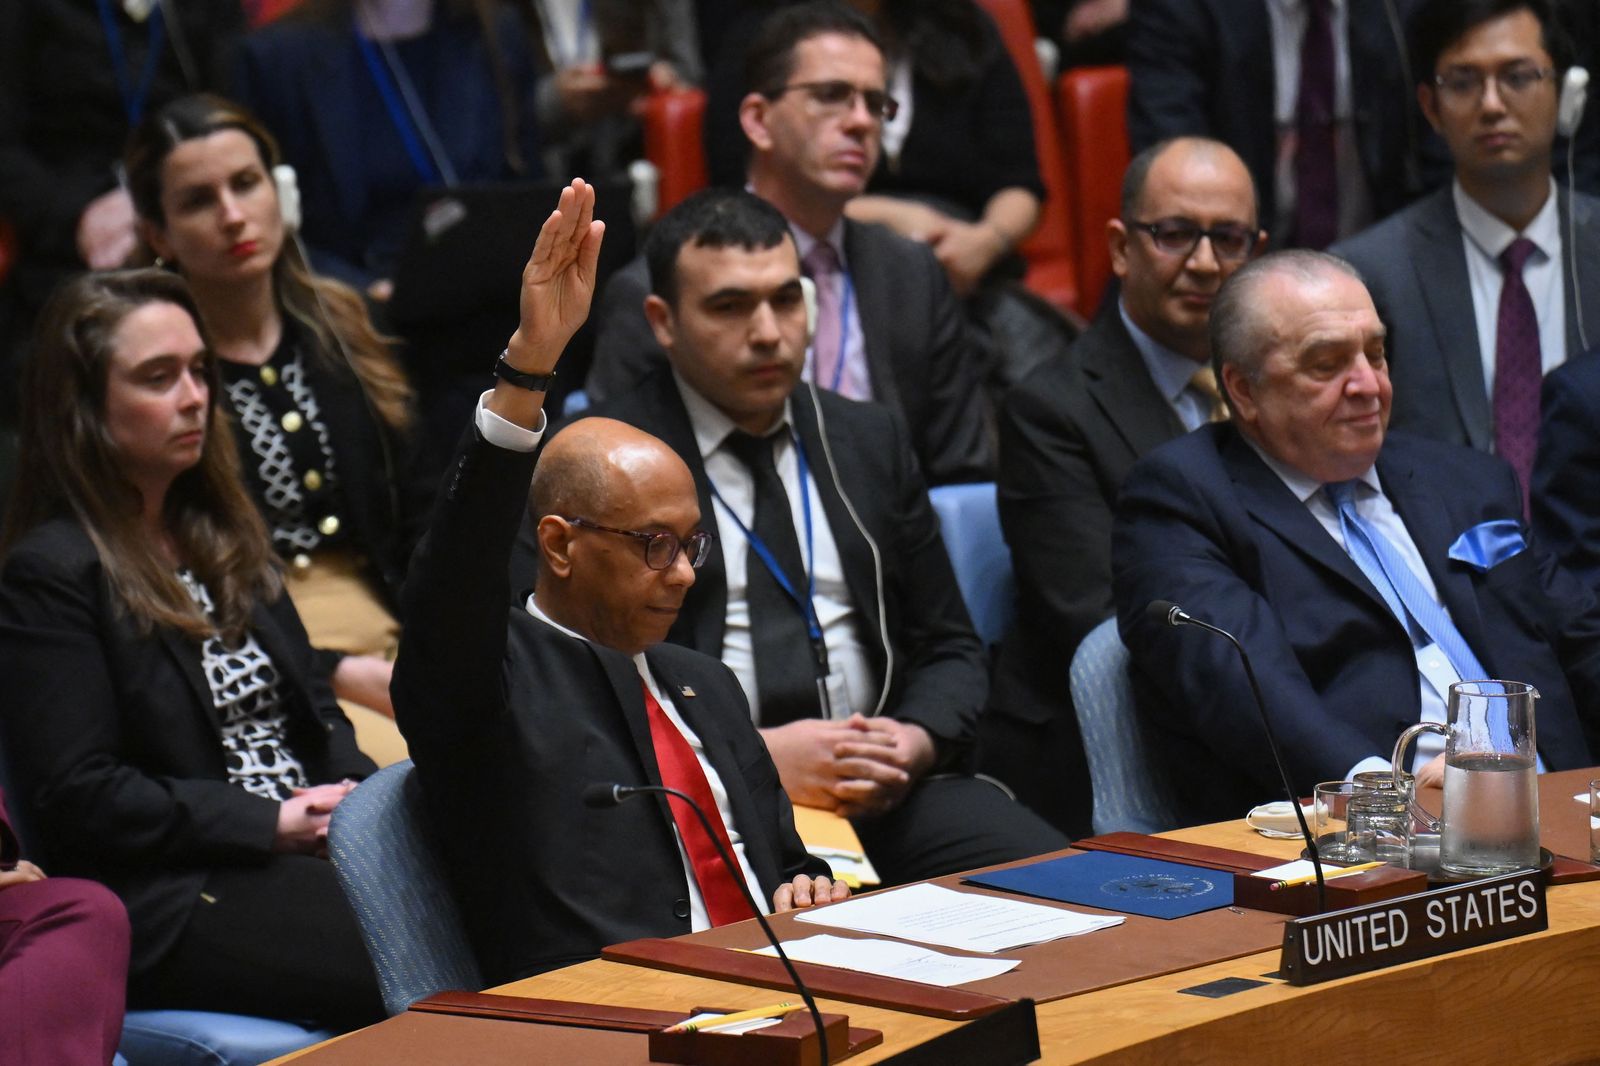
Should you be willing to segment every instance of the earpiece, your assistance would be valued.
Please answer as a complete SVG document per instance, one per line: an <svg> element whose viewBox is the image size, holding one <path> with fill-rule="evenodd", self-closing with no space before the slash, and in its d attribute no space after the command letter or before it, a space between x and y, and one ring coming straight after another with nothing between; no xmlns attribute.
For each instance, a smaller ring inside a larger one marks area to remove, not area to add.
<svg viewBox="0 0 1600 1066"><path fill-rule="evenodd" d="M272 177L275 184L284 226L289 233L297 232L302 222L301 205L301 198L295 170L291 165L280 164L272 168Z"/></svg>
<svg viewBox="0 0 1600 1066"><path fill-rule="evenodd" d="M1567 70L1562 83L1558 103L1556 132L1559 136L1571 139L1582 120L1586 103L1589 72L1581 66L1573 66Z"/></svg>
<svg viewBox="0 0 1600 1066"><path fill-rule="evenodd" d="M814 280L810 277L802 276L800 280L806 313L807 329L808 337L814 336L818 318L817 297L817 292Z"/></svg>

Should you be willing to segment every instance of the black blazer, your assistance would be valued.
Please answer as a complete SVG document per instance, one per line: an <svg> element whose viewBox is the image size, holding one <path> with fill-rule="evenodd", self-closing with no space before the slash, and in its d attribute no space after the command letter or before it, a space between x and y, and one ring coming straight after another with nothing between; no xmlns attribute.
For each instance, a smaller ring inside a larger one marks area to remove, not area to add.
<svg viewBox="0 0 1600 1066"><path fill-rule="evenodd" d="M1275 81L1270 23L1265 0L1136 0L1130 5L1127 41L1130 81L1128 117L1131 146L1135 153L1167 138L1183 135L1207 135L1229 144L1242 157L1256 184L1262 226L1270 228L1275 218L1277 130L1275 115ZM1421 116L1413 86L1406 81L1399 43L1385 7L1392 2L1403 25L1420 0L1349 0L1348 39L1355 139L1377 219L1388 215L1448 175L1447 155Z"/></svg>
<svg viewBox="0 0 1600 1066"><path fill-rule="evenodd" d="M861 321L864 344L875 400L898 412L909 429L912 447L930 484L988 480L993 474L993 461L982 400L979 350L942 269L927 246L902 238L884 226L845 219L844 240ZM647 266L641 258L613 276L602 293L593 361L585 386L593 400L622 396L667 359L643 315L643 300L650 290Z"/></svg>
<svg viewBox="0 0 1600 1066"><path fill-rule="evenodd" d="M811 391L801 386L791 396L796 429L806 450L824 514L838 546L847 586L860 617L860 638L874 670L882 677L888 661L880 636L880 624L888 631L895 662L884 713L924 727L935 741L941 767L958 762L969 748L988 685L982 649L958 589L937 523L901 424L889 410L819 391L838 481L829 467ZM703 529L718 531L709 483L688 416L670 370L663 368L646 379L635 391L584 413L623 420L662 439L683 457L696 479ZM721 537L701 570L667 639L715 657L721 654L726 618L726 568ZM847 495L882 555L885 615L880 615L872 551L848 514L841 491Z"/></svg>
<svg viewBox="0 0 1600 1066"><path fill-rule="evenodd" d="M1531 478L1531 519L1536 532L1567 567L1600 596L1600 352L1591 352L1571 360L1544 377L1538 452Z"/></svg>
<svg viewBox="0 0 1600 1066"><path fill-rule="evenodd" d="M1485 384L1467 263L1451 188L1446 186L1397 215L1335 246L1332 251L1347 258L1362 273L1376 308L1388 330L1387 349L1394 392L1392 422L1393 427L1487 451L1493 447L1492 405ZM1557 192L1562 229L1567 349L1570 356L1582 352L1577 323L1582 312L1591 343L1600 343L1600 200L1582 194L1572 197L1564 189ZM1574 290L1569 254L1576 254L1579 288ZM1567 248L1569 211L1578 240Z"/></svg>
<svg viewBox="0 0 1600 1066"><path fill-rule="evenodd" d="M1001 522L1011 554L1017 582L1017 618L1000 649L991 713L1041 725L1072 715L1067 666L1080 641L1096 624L1113 615L1110 550L1113 507L1124 477L1142 455L1186 430L1154 383L1114 304L1060 358L1048 360L1008 393L1000 419L1001 464L997 488Z"/></svg>
<svg viewBox="0 0 1600 1066"><path fill-rule="evenodd" d="M307 348L302 363L328 433L339 485L340 540L361 560L366 579L394 613L399 611L400 592L413 550L425 529L435 487L421 472L421 433L418 418L405 432L397 432L379 419L352 370L329 368L323 356ZM247 484L261 507L265 486L256 472L260 462L234 416L234 437ZM226 389L221 398L232 410Z"/></svg>
<svg viewBox="0 0 1600 1066"><path fill-rule="evenodd" d="M210 868L261 863L271 852L279 805L228 783L219 731L221 725L195 643L174 630L140 633L111 590L98 555L84 530L72 520L58 519L35 528L9 553L0 576L0 672L7 689L0 720L18 786L17 805L36 840L29 843L48 871L101 880L118 893L128 908L133 931L132 968L137 974L160 960L181 932ZM313 653L291 602L286 595L253 610L250 629L280 672L291 745L313 784L365 776L376 768L356 747L353 731L312 662Z"/></svg>
<svg viewBox="0 0 1600 1066"><path fill-rule="evenodd" d="M22 254L10 282L35 309L57 284L85 268L76 246L77 223L88 202L117 186L117 164L131 130L94 0L8 0L0 5L0 214L17 228ZM155 63L145 114L190 91L225 91L235 42L245 28L239 0L184 0L165 6L195 62L194 81L188 79L173 46L172 22L166 24L165 42ZM121 35L130 77L138 78L146 67L152 24L133 20L120 3L110 7Z"/></svg>
<svg viewBox="0 0 1600 1066"><path fill-rule="evenodd" d="M495 984L594 957L608 944L641 937L668 937L690 932L687 883L666 801L651 796L608 809L588 809L580 799L585 785L597 782L661 784L637 670L630 656L562 633L507 602L508 560L524 509L535 456L496 448L472 434L459 452L405 588L404 641L391 685L397 715L435 818L468 931L486 979ZM727 789L734 823L768 902L777 885L799 873L827 875L827 865L807 854L793 827L792 810L736 680L722 664L686 649L660 644L645 653L652 671L699 737Z"/></svg>
<svg viewBox="0 0 1600 1066"><path fill-rule="evenodd" d="M1388 756L1399 733L1420 719L1419 678L1410 637L1357 565L1230 424L1206 426L1156 449L1130 472L1119 504L1113 542L1114 587L1121 634L1133 657L1139 705L1166 759L1186 819L1199 822L1234 816L1282 792L1237 657L1225 641L1151 620L1145 613L1151 600L1168 599L1234 634L1248 651L1294 785L1303 796L1319 781L1340 778L1367 755ZM1532 539L1524 550L1482 571L1448 557L1452 542L1481 522L1519 518L1522 500L1513 474L1504 461L1467 448L1391 432L1377 460L1378 479L1410 534L1456 626L1491 676L1531 682L1541 693L1537 714L1538 750L1551 770L1587 766L1600 715L1600 602Z"/></svg>

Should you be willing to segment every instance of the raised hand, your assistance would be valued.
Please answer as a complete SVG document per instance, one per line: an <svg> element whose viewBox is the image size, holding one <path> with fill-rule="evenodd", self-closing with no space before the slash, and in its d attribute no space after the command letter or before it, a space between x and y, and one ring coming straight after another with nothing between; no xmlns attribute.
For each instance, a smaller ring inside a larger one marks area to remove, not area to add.
<svg viewBox="0 0 1600 1066"><path fill-rule="evenodd" d="M542 226L534 248L523 271L520 299L520 323L508 346L508 359L515 368L541 374L552 369L567 343L587 317L595 289L597 262L605 225L593 218L595 190L578 177L561 194L558 205Z"/></svg>

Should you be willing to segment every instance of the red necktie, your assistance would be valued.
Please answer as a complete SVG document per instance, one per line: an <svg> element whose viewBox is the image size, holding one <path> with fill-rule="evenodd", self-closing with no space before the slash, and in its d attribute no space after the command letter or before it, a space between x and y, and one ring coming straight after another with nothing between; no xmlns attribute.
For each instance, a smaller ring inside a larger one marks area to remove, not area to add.
<svg viewBox="0 0 1600 1066"><path fill-rule="evenodd" d="M748 919L753 916L749 904L693 811L675 797L668 796L668 803L713 927ZM706 814L718 839L731 858L733 849L705 774L690 744L671 721L641 679L651 734L663 785L690 795Z"/></svg>

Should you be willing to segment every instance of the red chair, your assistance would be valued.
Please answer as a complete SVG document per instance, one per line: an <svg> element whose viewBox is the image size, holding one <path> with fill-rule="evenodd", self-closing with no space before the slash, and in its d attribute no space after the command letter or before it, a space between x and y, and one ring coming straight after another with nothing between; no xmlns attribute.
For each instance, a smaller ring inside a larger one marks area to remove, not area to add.
<svg viewBox="0 0 1600 1066"><path fill-rule="evenodd" d="M1076 264L1080 293L1079 310L1087 317L1093 316L1112 273L1105 238L1106 223L1120 214L1121 180L1130 158L1126 116L1128 77L1126 67L1111 66L1072 69L1058 80L1057 93L1069 180L1076 193L1073 203L1073 224L1078 235Z"/></svg>
<svg viewBox="0 0 1600 1066"><path fill-rule="evenodd" d="M1018 248L1030 266L1025 281L1029 289L1058 307L1084 312L1082 281L1074 255L1076 227L1072 212L1071 183L1055 112L1035 48L1036 29L1027 0L976 0L995 21L1020 76L1032 113L1036 149L1041 178L1047 192L1037 229Z"/></svg>
<svg viewBox="0 0 1600 1066"><path fill-rule="evenodd" d="M0 218L0 285L4 284L18 258L17 237L14 229L8 221Z"/></svg>
<svg viewBox="0 0 1600 1066"><path fill-rule="evenodd" d="M253 29L262 27L288 13L301 4L304 0L245 0L244 6L249 26Z"/></svg>
<svg viewBox="0 0 1600 1066"><path fill-rule="evenodd" d="M645 157L658 168L660 179L657 218L691 194L708 185L708 173L702 138L702 124L707 95L699 89L653 92L646 98L642 118Z"/></svg>

